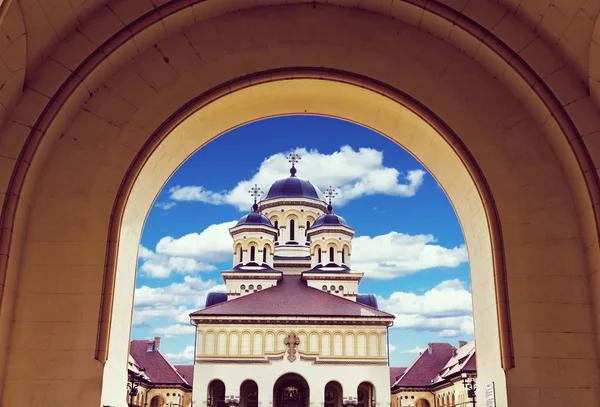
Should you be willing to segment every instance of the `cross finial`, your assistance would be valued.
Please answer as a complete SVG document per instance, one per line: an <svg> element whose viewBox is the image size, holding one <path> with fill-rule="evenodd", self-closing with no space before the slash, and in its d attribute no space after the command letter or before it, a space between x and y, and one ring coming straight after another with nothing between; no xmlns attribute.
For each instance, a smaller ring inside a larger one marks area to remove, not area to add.
<svg viewBox="0 0 600 407"><path fill-rule="evenodd" d="M254 187L251 188L249 192L250 194L254 199L254 202L253 209L254 211L256 206L257 208L257 198L261 196L263 193L263 192L255 183Z"/></svg>
<svg viewBox="0 0 600 407"><path fill-rule="evenodd" d="M329 205L331 205L332 201L338 194L338 192L330 185L328 189L325 192L325 197L327 197L329 201Z"/></svg>
<svg viewBox="0 0 600 407"><path fill-rule="evenodd" d="M300 155L295 152L289 153L286 157L288 160L292 165L291 169L290 170L291 176L295 176L296 173L295 164L300 161L301 157Z"/></svg>

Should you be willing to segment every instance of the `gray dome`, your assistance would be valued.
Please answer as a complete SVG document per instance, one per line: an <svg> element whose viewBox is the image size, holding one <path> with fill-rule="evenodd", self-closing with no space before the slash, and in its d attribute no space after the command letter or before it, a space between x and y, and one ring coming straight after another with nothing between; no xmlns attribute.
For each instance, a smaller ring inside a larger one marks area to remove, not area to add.
<svg viewBox="0 0 600 407"><path fill-rule="evenodd" d="M304 198L316 200L324 202L324 197L320 190L308 181L295 177L296 170L293 166L290 171L291 175L287 178L279 180L272 184L264 200L267 200L281 198Z"/></svg>
<svg viewBox="0 0 600 407"><path fill-rule="evenodd" d="M311 225L310 229L322 226L342 226L349 227L349 226L345 219L342 217L333 213L333 207L330 205L328 205L327 209L329 213L323 215L316 219L314 223Z"/></svg>
<svg viewBox="0 0 600 407"><path fill-rule="evenodd" d="M265 216L257 212L258 206L254 204L251 212L241 218L235 226L246 225L263 225L273 227L271 221Z"/></svg>

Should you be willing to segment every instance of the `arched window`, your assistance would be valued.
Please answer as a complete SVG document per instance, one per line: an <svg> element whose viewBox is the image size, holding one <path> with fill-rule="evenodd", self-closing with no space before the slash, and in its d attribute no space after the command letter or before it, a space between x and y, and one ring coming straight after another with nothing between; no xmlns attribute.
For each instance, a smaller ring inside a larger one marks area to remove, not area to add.
<svg viewBox="0 0 600 407"><path fill-rule="evenodd" d="M293 220L290 220L290 225L289 223L290 231L290 240L293 241L295 240L295 220L291 219Z"/></svg>
<svg viewBox="0 0 600 407"><path fill-rule="evenodd" d="M276 242L278 241L279 231L279 226L278 221L275 221L274 224L274 226L277 230L277 235L275 237L274 241Z"/></svg>
<svg viewBox="0 0 600 407"><path fill-rule="evenodd" d="M342 251L342 263L345 263L345 248L343 248Z"/></svg>
<svg viewBox="0 0 600 407"><path fill-rule="evenodd" d="M255 261L255 247L253 246L251 246L250 251L250 261Z"/></svg>
<svg viewBox="0 0 600 407"><path fill-rule="evenodd" d="M243 261L243 250L241 246L239 248L239 262L242 263Z"/></svg>
<svg viewBox="0 0 600 407"><path fill-rule="evenodd" d="M330 262L334 262L334 249L335 248L331 247L329 249L329 260Z"/></svg>
<svg viewBox="0 0 600 407"><path fill-rule="evenodd" d="M263 249L263 263L267 263L267 260L268 248L266 245Z"/></svg>
<svg viewBox="0 0 600 407"><path fill-rule="evenodd" d="M322 262L322 253L320 248L316 249L318 250L318 264L321 264Z"/></svg>
<svg viewBox="0 0 600 407"><path fill-rule="evenodd" d="M310 227L310 222L308 219L306 222L306 233Z"/></svg>

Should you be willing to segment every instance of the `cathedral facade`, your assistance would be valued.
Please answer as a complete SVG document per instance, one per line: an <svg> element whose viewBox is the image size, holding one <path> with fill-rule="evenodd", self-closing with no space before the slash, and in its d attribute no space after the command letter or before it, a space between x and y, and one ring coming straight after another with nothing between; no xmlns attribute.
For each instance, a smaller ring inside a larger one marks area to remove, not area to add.
<svg viewBox="0 0 600 407"><path fill-rule="evenodd" d="M358 295L359 284L364 274L351 270L352 242L355 232L343 218L334 213L331 201L336 192L330 188L326 191L327 199L311 182L296 177L296 156L292 154L290 176L274 183L259 204L255 200L260 194L259 188L253 188L254 204L250 213L243 217L230 231L233 241L233 268L221 273L227 291L208 295L205 308L189 315L196 331L193 401L198 406L213 407L238 406L308 407L354 405L362 407L390 406L390 384L388 350L388 328L393 325L394 316L378 309L375 295Z"/></svg>

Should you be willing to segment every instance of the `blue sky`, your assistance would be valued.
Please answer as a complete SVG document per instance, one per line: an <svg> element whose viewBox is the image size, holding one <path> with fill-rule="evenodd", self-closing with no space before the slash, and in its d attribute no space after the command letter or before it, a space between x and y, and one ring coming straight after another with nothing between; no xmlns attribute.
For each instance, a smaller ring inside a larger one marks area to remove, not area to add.
<svg viewBox="0 0 600 407"><path fill-rule="evenodd" d="M462 231L450 202L435 180L413 156L390 140L366 128L336 119L310 116L288 116L255 122L231 131L211 142L193 155L173 174L159 195L149 214L142 236L136 291L132 340L162 336L161 350L176 363L192 363L194 336L186 314L202 307L207 293L219 289L222 282L219 272L231 267L231 241L226 229L249 210L252 201L246 190L257 181L265 193L272 182L287 175L288 165L283 156L292 151L300 151L303 157L297 167L298 177L307 179L323 189L330 184L342 192L334 206L356 231L352 268L365 273L359 292L377 294L380 308L397 315L395 327L390 329L391 361L392 366L407 366L430 341L443 341L456 344L459 339L473 340L469 269Z"/></svg>

